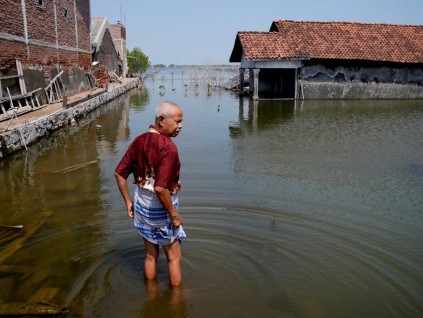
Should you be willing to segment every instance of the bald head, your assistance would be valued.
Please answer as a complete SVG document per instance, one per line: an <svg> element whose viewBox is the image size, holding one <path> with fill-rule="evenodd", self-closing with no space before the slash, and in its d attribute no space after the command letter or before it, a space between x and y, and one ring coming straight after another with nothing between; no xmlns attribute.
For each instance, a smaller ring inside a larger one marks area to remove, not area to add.
<svg viewBox="0 0 423 318"><path fill-rule="evenodd" d="M181 112L181 110L177 104L173 102L167 101L160 103L157 107L155 112L155 116L156 124L157 124L160 117L165 118L171 116L172 116L177 112Z"/></svg>
<svg viewBox="0 0 423 318"><path fill-rule="evenodd" d="M178 135L182 128L183 113L177 104L169 101L165 101L157 106L155 114L156 121L156 125L164 130L168 136L172 137L176 137Z"/></svg>

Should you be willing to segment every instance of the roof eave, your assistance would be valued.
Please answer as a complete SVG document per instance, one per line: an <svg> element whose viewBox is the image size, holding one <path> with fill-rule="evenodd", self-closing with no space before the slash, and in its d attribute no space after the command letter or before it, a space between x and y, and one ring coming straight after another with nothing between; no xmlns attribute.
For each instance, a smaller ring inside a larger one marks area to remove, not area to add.
<svg viewBox="0 0 423 318"><path fill-rule="evenodd" d="M284 57L280 57L276 58L246 58L246 60L251 61L261 61L259 62L268 61L289 61L296 61L300 60L302 61L312 59L309 57L290 57L282 58Z"/></svg>

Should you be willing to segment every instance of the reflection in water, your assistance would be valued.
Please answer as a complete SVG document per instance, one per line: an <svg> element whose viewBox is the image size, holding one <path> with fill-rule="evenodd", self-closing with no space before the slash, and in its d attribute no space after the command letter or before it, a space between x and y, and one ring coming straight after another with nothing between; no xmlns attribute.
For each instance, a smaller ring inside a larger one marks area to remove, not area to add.
<svg viewBox="0 0 423 318"><path fill-rule="evenodd" d="M271 128L275 125L279 124L282 121L291 119L297 110L303 102L292 100L261 100L263 101L239 98L239 112L238 121L232 122L229 127L230 133L232 138L239 137L243 134L247 134L256 132L261 129ZM248 102L247 106L243 105Z"/></svg>
<svg viewBox="0 0 423 318"><path fill-rule="evenodd" d="M34 146L28 155L21 154L0 162L0 225L24 225L24 232L0 232L0 311L10 304L52 305L69 308L71 317L161 317L170 313L182 317L419 317L423 315L423 214L422 142L423 126L423 101L253 101L238 98L235 94L174 79L172 83L164 81L146 81L146 92L135 90ZM173 100L184 109L183 130L175 141L180 153L182 190L180 194L181 210L188 238L182 246L183 289L179 293L166 285L168 277L165 256L161 255L158 261L157 283L146 286L142 267L144 254L142 240L127 215L113 176L113 171L130 142L153 122L155 105L166 99ZM160 86L173 87L161 93ZM74 166L65 173L56 172Z"/></svg>
<svg viewBox="0 0 423 318"><path fill-rule="evenodd" d="M141 94L135 94L130 96L129 101L130 104L132 109L142 110L145 106L149 104L150 100L150 94L148 90L144 90Z"/></svg>
<svg viewBox="0 0 423 318"><path fill-rule="evenodd" d="M0 254L1 266L15 268L7 277L0 275L1 285L5 287L0 292L0 304L11 302L18 303L13 310L18 311L22 307L19 302L32 304L36 313L44 303L60 309L64 305L68 305L84 286L87 277L78 283L76 278L84 276L103 254L101 246L106 239L102 229L108 217L103 213L98 213L104 209L104 202L101 197L101 155L113 150L122 118L127 117L127 108L116 109L116 105L128 103L127 97L122 96L108 106L94 111L83 118L75 125L54 133L51 137L32 146L30 152L22 153L1 162L0 178L3 185L0 190L0 224L23 224L22 236L11 240L5 241ZM105 125L110 126L110 130L104 130ZM128 139L128 130L123 138Z"/></svg>
<svg viewBox="0 0 423 318"><path fill-rule="evenodd" d="M147 281L146 283L147 293L142 309L140 313L140 317L150 317L154 315L156 317L161 317L166 316L178 318L189 317L189 310L188 303L184 296L184 290L181 288L166 288L164 292L160 291L159 284L155 281Z"/></svg>

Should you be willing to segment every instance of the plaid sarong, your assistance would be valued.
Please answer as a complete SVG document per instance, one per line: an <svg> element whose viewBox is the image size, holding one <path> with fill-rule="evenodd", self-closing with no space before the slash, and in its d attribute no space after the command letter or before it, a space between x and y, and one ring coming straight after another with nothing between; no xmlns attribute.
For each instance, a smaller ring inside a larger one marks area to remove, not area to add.
<svg viewBox="0 0 423 318"><path fill-rule="evenodd" d="M161 246L170 244L177 238L181 244L186 235L181 225L175 230L171 229L173 227L170 216L161 204L155 192L142 188L136 187L134 198L134 224L142 236L149 241L155 244L161 245ZM177 211L179 207L177 195L171 195L172 202Z"/></svg>

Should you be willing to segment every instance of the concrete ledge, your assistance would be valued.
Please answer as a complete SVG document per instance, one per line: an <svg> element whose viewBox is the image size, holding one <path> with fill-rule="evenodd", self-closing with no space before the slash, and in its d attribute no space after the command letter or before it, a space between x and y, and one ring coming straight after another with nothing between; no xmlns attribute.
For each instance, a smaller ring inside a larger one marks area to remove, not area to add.
<svg viewBox="0 0 423 318"><path fill-rule="evenodd" d="M300 86L299 91L299 99L306 99L423 99L423 86L411 84L399 84L361 83L321 83L305 81L299 81Z"/></svg>
<svg viewBox="0 0 423 318"><path fill-rule="evenodd" d="M129 79L123 83L115 86L113 88L109 86L109 91L94 95L88 99L84 98L78 101L74 102L66 108L60 108L47 115L40 118L36 118L29 122L27 122L23 125L0 133L0 159L24 149L38 140L48 135L53 131L67 125L102 105L112 100L130 90L141 85L140 79Z"/></svg>

